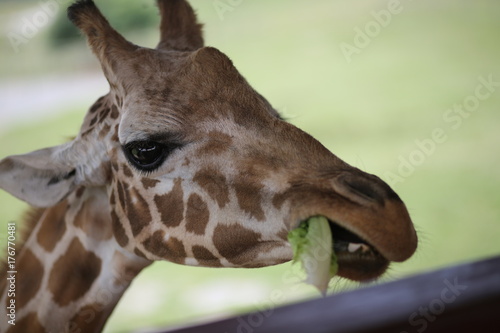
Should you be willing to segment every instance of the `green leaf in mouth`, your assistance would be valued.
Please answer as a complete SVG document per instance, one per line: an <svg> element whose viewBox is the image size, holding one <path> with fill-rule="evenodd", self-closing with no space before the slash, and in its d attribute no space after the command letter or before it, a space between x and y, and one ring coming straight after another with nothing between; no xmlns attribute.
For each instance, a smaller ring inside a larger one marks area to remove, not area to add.
<svg viewBox="0 0 500 333"><path fill-rule="evenodd" d="M302 266L306 273L307 277L305 282L314 285L325 296L330 279L337 273L338 269L337 258L333 249L333 239L330 226L327 218L320 216L314 216L300 223L298 227L289 232L288 239L292 247L294 255L293 262L301 262Z"/></svg>

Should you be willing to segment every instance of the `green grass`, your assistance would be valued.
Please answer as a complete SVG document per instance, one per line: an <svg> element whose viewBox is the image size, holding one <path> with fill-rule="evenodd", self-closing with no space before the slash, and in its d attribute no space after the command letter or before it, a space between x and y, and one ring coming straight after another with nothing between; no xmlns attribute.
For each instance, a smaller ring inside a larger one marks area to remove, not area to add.
<svg viewBox="0 0 500 333"><path fill-rule="evenodd" d="M443 120L443 114L455 104L460 104L475 91L480 76L491 75L500 82L500 45L498 41L500 5L497 1L402 1L404 9L348 65L339 48L341 42L352 43L355 27L363 28L372 18L369 12L385 8L386 1L373 1L361 5L351 1L244 1L220 21L210 1L193 1L206 28L207 44L216 46L228 54L248 80L295 124L315 136L337 155L353 165L383 177L389 172L397 173L400 156L407 159L417 148L415 141L430 138L434 128L442 128L448 140L437 145L433 153L395 188L406 203L420 235L420 246L416 255L406 262L392 266L388 280L466 261L500 254L500 173L497 168L500 163L500 86L456 129ZM107 332L127 332L137 327L162 326L196 321L317 296L313 289L298 283L300 274L288 264L262 269L203 269L156 262L138 277L116 310L107 326ZM13 129L0 137L0 157L61 143L65 138L75 134L87 104L66 115ZM1 191L0 196L1 224L17 219L24 206ZM44 57L58 56L67 65L83 52L79 48L59 51L43 50ZM97 68L89 53L84 59L85 66ZM2 69L7 76L14 76L19 66L14 64L13 69ZM56 70L52 60L45 70ZM33 68L31 72L42 73L44 68ZM25 52L21 58L30 58Z"/></svg>

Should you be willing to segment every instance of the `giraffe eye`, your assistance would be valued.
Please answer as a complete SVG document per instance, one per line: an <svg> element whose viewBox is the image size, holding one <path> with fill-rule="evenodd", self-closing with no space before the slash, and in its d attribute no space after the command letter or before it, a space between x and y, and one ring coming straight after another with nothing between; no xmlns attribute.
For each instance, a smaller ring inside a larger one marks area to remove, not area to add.
<svg viewBox="0 0 500 333"><path fill-rule="evenodd" d="M124 150L126 156L130 163L138 169L142 171L152 171L159 167L164 161L169 154L175 147L166 145L151 141L136 141L125 145Z"/></svg>

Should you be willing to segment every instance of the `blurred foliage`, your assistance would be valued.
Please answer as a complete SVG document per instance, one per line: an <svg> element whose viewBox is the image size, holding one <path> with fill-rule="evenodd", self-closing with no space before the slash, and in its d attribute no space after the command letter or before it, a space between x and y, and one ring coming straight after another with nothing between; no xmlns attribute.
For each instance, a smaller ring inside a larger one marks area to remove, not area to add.
<svg viewBox="0 0 500 333"><path fill-rule="evenodd" d="M156 10L150 10L150 7L155 6L154 1L146 0L120 0L118 7L116 1L101 1L97 2L98 6L108 20L113 23L113 27L122 33L140 30L153 27L159 24L158 16ZM81 40L80 32L69 20L66 15L66 10L61 10L58 14L54 23L50 29L48 39L51 45L57 47L77 40Z"/></svg>

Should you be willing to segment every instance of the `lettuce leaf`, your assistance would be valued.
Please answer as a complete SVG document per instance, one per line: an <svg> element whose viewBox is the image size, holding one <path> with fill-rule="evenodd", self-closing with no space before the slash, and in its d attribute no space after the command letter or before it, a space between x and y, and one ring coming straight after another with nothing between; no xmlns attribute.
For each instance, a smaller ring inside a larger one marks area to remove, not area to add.
<svg viewBox="0 0 500 333"><path fill-rule="evenodd" d="M330 279L337 273L338 269L337 259L333 249L333 240L328 220L324 217L320 216L314 216L305 221L301 222L297 228L289 232L288 239L292 247L294 255L293 262L300 262L307 275L306 282L315 286L325 296Z"/></svg>

